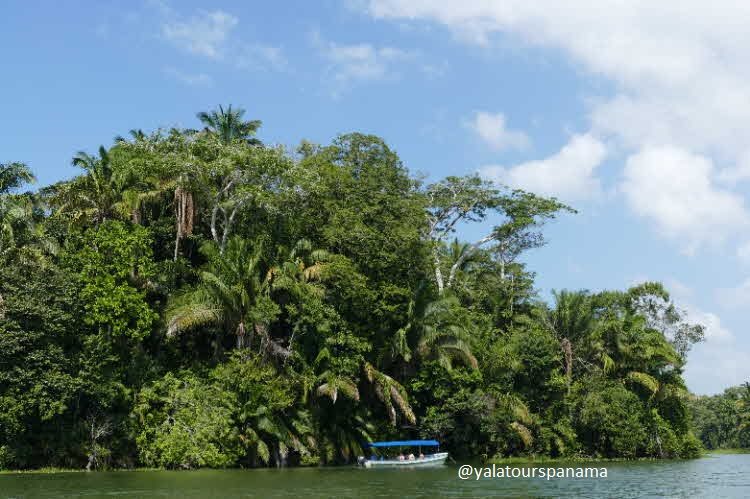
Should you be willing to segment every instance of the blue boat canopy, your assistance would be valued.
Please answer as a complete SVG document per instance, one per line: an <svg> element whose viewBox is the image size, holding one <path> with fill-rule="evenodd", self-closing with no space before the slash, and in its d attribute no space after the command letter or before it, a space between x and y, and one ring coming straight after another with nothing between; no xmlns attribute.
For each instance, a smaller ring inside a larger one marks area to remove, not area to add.
<svg viewBox="0 0 750 499"><path fill-rule="evenodd" d="M395 447L418 446L439 446L439 442L435 440L409 440L407 441L399 441L379 442L375 442L367 444L368 447Z"/></svg>

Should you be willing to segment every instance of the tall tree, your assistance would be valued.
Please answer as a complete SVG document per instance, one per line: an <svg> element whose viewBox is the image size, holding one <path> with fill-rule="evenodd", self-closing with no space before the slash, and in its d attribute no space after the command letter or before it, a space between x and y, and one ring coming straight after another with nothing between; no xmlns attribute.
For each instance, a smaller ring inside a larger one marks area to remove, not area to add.
<svg viewBox="0 0 750 499"><path fill-rule="evenodd" d="M429 199L427 234L432 248L435 279L440 295L447 288L451 288L464 261L480 249L494 242L495 250L503 269L523 251L542 245L544 240L538 230L544 222L555 217L561 211L573 212L572 209L554 199L547 199L517 189L505 193L490 182L483 180L475 175L462 177L451 176L427 187L426 194ZM443 263L440 249L462 224L483 221L492 214L502 217L501 222L481 237L464 247L456 259L450 262L447 280L443 274Z"/></svg>
<svg viewBox="0 0 750 499"><path fill-rule="evenodd" d="M553 291L554 307L546 311L542 316L544 323L554 334L560 343L563 355L566 380L567 386L569 391L573 377L574 356L577 344L586 340L594 324L594 314L593 305L589 293L585 291L574 292L564 290L560 291Z"/></svg>
<svg viewBox="0 0 750 499"><path fill-rule="evenodd" d="M131 172L121 169L116 169L112 163L110 153L104 146L100 146L97 157L82 151L73 156L72 164L82 169L85 173L69 181L61 182L46 189L51 195L51 204L57 208L57 212L66 215L74 222L97 225L108 220L119 218L132 218L137 206L137 198L131 188L135 180Z"/></svg>
<svg viewBox="0 0 750 499"><path fill-rule="evenodd" d="M239 108L232 109L230 104L226 109L220 105L218 109L206 112L198 112L197 117L205 127L205 130L216 135L225 143L230 143L236 140L241 140L253 145L257 145L262 144L255 137L255 135L262 124L261 120L251 120L247 121L243 119L246 110Z"/></svg>
<svg viewBox="0 0 750 499"><path fill-rule="evenodd" d="M13 190L30 183L34 183L36 180L35 176L26 164L19 162L11 162L4 164L0 163L0 195L8 194Z"/></svg>
<svg viewBox="0 0 750 499"><path fill-rule="evenodd" d="M204 270L200 272L200 281L197 287L189 291L173 301L167 314L167 334L171 337L181 331L200 326L214 324L223 328L226 333L235 335L237 348L252 347L254 334L259 334L261 342L261 348L268 347L268 324L278 313L278 306L271 301L268 292L267 269L263 260L262 248L243 239L236 237L231 239L224 254L220 254L217 247L211 243L203 248L209 262Z"/></svg>
<svg viewBox="0 0 750 499"><path fill-rule="evenodd" d="M391 357L400 358L409 363L415 355L421 361L434 359L449 370L456 361L473 368L477 368L477 361L471 350L471 343L473 326L465 316L455 295L443 295L435 297L425 281L418 287L408 306L406 324L395 333L388 348Z"/></svg>

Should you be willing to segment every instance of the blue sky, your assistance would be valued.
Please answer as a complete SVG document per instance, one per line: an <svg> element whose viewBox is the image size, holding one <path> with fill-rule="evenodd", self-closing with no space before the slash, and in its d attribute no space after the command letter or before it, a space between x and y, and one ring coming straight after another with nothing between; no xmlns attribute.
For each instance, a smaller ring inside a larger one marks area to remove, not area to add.
<svg viewBox="0 0 750 499"><path fill-rule="evenodd" d="M0 123L0 161L27 161L43 185L76 174L69 160L77 150L92 150L135 127L196 126L195 112L230 103L246 108L250 117L263 120L262 140L292 146L302 139L325 143L340 133L357 130L382 135L410 168L431 178L477 171L488 178L561 198L579 210L579 215L561 217L547 229L549 244L526 257L543 295L560 288L623 288L645 279L663 281L693 320L706 324L709 338L691 353L686 375L690 389L707 394L750 379L750 339L745 330L745 311L750 303L750 214L745 202L750 171L750 147L745 145L744 131L750 119L750 72L744 56L750 35L740 19L747 19L748 7L718 0L708 8L670 0L657 3L576 0L563 5L554 1L328 0L319 2L123 2L6 2L0 14L0 97L5 117Z"/></svg>

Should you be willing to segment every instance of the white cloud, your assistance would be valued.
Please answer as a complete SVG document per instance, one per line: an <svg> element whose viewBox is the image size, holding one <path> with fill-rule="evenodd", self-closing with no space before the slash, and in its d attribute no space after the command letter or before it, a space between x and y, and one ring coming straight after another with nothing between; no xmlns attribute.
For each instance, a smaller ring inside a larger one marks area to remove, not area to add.
<svg viewBox="0 0 750 499"><path fill-rule="evenodd" d="M493 113L482 111L477 111L467 125L471 129L488 145L497 150L501 150L510 148L519 149L527 148L530 144L530 139L524 132L511 130L506 127L506 119L503 113Z"/></svg>
<svg viewBox="0 0 750 499"><path fill-rule="evenodd" d="M721 342L725 343L734 339L733 334L721 324L720 317L716 314L711 312L707 312L696 308L690 305L685 306L686 318L690 323L700 324L705 327L705 341L713 343Z"/></svg>
<svg viewBox="0 0 750 499"><path fill-rule="evenodd" d="M687 321L691 323L704 325L705 329L705 340L712 343L732 341L735 338L731 331L722 325L720 317L715 313L705 311L693 304L695 294L693 289L679 280L672 278L661 280L650 278L646 276L638 276L638 278L630 281L629 285L634 286L646 282L662 282L669 293L671 301L679 308L685 312Z"/></svg>
<svg viewBox="0 0 750 499"><path fill-rule="evenodd" d="M572 58L591 72L606 77L616 85L615 96L601 99L594 109L592 116L597 129L607 130L636 145L677 142L682 145L689 144L702 151L718 147L734 150L745 147L742 131L750 118L750 66L746 64L746 48L750 43L750 33L744 21L750 16L750 3L731 0L718 0L709 3L696 0L665 0L658 2L607 0L574 0L567 2L552 0L507 0L500 2L481 0L370 0L368 11L377 18L428 20L442 24L474 43L487 44L494 33L512 34L524 44L561 48Z"/></svg>
<svg viewBox="0 0 750 499"><path fill-rule="evenodd" d="M523 163L509 168L498 166L486 166L479 171L482 175L493 180L515 187L525 189L542 195L555 196L567 201L590 199L601 194L601 185L595 171L605 158L607 151L605 145L593 136L587 134L573 136L569 142L557 153L545 159Z"/></svg>
<svg viewBox="0 0 750 499"><path fill-rule="evenodd" d="M186 73L171 67L164 68L164 73L189 86L211 86L213 83L211 76L204 73Z"/></svg>
<svg viewBox="0 0 750 499"><path fill-rule="evenodd" d="M185 21L173 19L167 21L162 24L162 36L179 48L188 52L214 59L220 59L224 57L225 45L230 33L238 23L238 18L221 10L210 11L202 11Z"/></svg>
<svg viewBox="0 0 750 499"><path fill-rule="evenodd" d="M329 42L322 45L322 54L331 64L331 70L336 80L342 83L358 80L362 81L371 80L380 80L394 77L396 73L395 64L409 59L414 55L409 52L393 47L377 47L368 43L345 45Z"/></svg>
<svg viewBox="0 0 750 499"><path fill-rule="evenodd" d="M268 70L281 71L287 69L288 62L281 47L243 39L236 31L239 21L238 17L221 10L207 11L200 10L189 18L185 18L165 4L157 2L153 5L161 21L161 37L183 51L231 65L237 69ZM205 75L189 75L170 71L178 79L188 84L208 84L210 79Z"/></svg>
<svg viewBox="0 0 750 499"><path fill-rule="evenodd" d="M747 224L749 219L741 196L720 188L712 182L713 164L709 158L693 154L673 146L646 148L627 159L621 189L632 211L638 215L651 219L664 236L679 239L685 251L692 252L704 245L715 246Z"/></svg>
<svg viewBox="0 0 750 499"><path fill-rule="evenodd" d="M553 0L463 0L370 0L367 9L375 18L432 22L446 26L464 41L489 46L498 33L521 44L559 49L582 69L610 83L602 94L587 96L592 134L613 139L612 144L636 155L624 189L635 212L655 222L661 231L686 242L682 249L689 252L706 243L728 239L731 223L747 221L741 198L732 192L738 182L750 179L750 158L745 137L750 117L750 67L745 61L750 34L745 22L750 16L750 3L731 0L665 0L657 2L609 0L572 0L566 3ZM662 148L667 159L688 160L688 166L683 171L675 162L642 164ZM650 194L650 198L636 191L641 188ZM724 168L714 170L712 161ZM723 182L723 189L714 184L718 181Z"/></svg>

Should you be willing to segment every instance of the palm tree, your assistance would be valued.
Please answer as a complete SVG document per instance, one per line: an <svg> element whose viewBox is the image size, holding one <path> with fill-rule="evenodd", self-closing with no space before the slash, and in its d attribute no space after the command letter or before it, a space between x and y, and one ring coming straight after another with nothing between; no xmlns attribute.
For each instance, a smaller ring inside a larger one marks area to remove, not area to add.
<svg viewBox="0 0 750 499"><path fill-rule="evenodd" d="M322 297L323 289L318 283L322 280L324 270L332 255L324 249L313 249L312 244L307 239L299 239L291 249L281 245L277 249L276 263L269 268L267 275L267 279L273 291L282 291L293 297L300 297L308 292Z"/></svg>
<svg viewBox="0 0 750 499"><path fill-rule="evenodd" d="M23 163L15 162L0 165L0 263L5 264L16 258L26 258L30 256L32 260L43 260L45 253L54 253L56 249L56 243L45 234L43 225L35 223L34 211L37 206L37 197L27 194L15 194L14 191L26 184L33 183L37 180L30 169ZM2 294L0 296L0 319L4 315Z"/></svg>
<svg viewBox="0 0 750 499"><path fill-rule="evenodd" d="M230 104L225 110L222 105L216 110L198 113L197 117L205 127L205 131L216 134L224 143L230 143L236 140L243 140L252 145L260 145L260 141L254 137L262 122L258 120L243 121L245 110L240 108L233 109Z"/></svg>
<svg viewBox="0 0 750 499"><path fill-rule="evenodd" d="M267 272L262 261L262 249L260 244L253 245L240 237L235 237L230 240L224 253L220 255L217 247L211 243L202 249L210 262L200 274L200 282L197 287L177 298L171 303L167 313L167 335L173 336L182 331L196 327L212 324L221 326L225 332L235 335L237 348L252 346L254 333L261 335L261 349L268 334L266 325L279 309L268 297L268 282L264 278ZM249 340L245 339L249 329Z"/></svg>
<svg viewBox="0 0 750 499"><path fill-rule="evenodd" d="M135 208L134 214L139 212L143 205L164 206L171 202L175 218L175 232L174 261L177 261L180 251L180 241L192 234L198 209L196 203L197 180L198 174L196 165L186 157L184 148L189 141L188 135L184 131L173 129L166 138L159 132L147 136L141 129L133 129L128 132L132 142L121 136L115 137L115 147L153 166L147 174L138 176L139 182L127 196L130 206ZM179 151L180 161L175 165L172 161L175 155L175 148Z"/></svg>
<svg viewBox="0 0 750 499"><path fill-rule="evenodd" d="M376 427L371 423L372 419L366 415L353 412L336 410L322 411L318 409L318 415L315 419L315 435L318 451L324 464L335 462L351 462L358 456L364 454L365 450L363 443L371 441L376 433Z"/></svg>
<svg viewBox="0 0 750 499"><path fill-rule="evenodd" d="M380 402L384 404L391 424L395 426L398 412L409 422L413 424L416 422L416 417L408 401L408 396L404 387L391 377L377 369L367 361L362 361L362 370L367 384L363 384L363 388L370 390ZM315 394L320 397L329 397L334 405L341 395L352 401L360 402L360 392L357 381L328 367L323 373L316 376L310 371L306 377L308 381L303 383L307 392L314 390ZM322 347L314 363L314 367L327 366L332 359L332 355L328 347Z"/></svg>
<svg viewBox="0 0 750 499"><path fill-rule="evenodd" d="M296 411L291 414L280 413L265 405L261 404L253 408L252 412L244 415L245 422L243 440L264 463L268 464L272 457L277 467L286 466L289 451L295 451L301 454L309 454L313 441L311 437L312 431L309 414L304 411Z"/></svg>
<svg viewBox="0 0 750 499"><path fill-rule="evenodd" d="M136 212L139 206L139 200L137 192L133 190L135 179L131 172L116 171L111 163L110 153L101 145L96 157L82 151L73 156L72 164L84 170L84 174L70 181L57 184L49 189L52 195L52 204L57 206L57 212L66 214L76 221L84 221L98 225L105 221L116 218L131 217L136 221L138 217Z"/></svg>
<svg viewBox="0 0 750 499"><path fill-rule="evenodd" d="M32 221L29 202L28 198L10 193L25 184L34 182L35 178L30 169L23 163L14 162L6 164L0 164L0 256L15 246L17 229L22 226L27 227Z"/></svg>
<svg viewBox="0 0 750 499"><path fill-rule="evenodd" d="M397 413L395 413L397 408L409 423L416 424L416 417L409 403L406 391L402 385L392 378L384 373L375 369L370 363L365 362L363 366L366 378L374 389L375 394L380 401L385 405L391 424L395 426Z"/></svg>
<svg viewBox="0 0 750 499"><path fill-rule="evenodd" d="M435 359L447 369L451 369L454 362L458 361L473 368L477 368L477 361L470 349L472 325L461 312L461 306L454 294L446 293L437 297L433 297L427 283L423 282L418 287L408 306L406 324L395 333L386 355L392 359L401 359L409 363L415 355L421 359Z"/></svg>
<svg viewBox="0 0 750 499"><path fill-rule="evenodd" d="M128 134L134 142L146 140L147 136L141 129L130 129ZM124 143L128 142L127 138L120 135L117 135L114 139L114 143Z"/></svg>
<svg viewBox="0 0 750 499"><path fill-rule="evenodd" d="M574 350L577 343L588 335L594 323L594 312L591 297L587 291L578 291L574 292L564 290L560 291L553 291L555 306L552 310L545 307L538 310L541 314L541 321L557 338L560 343L564 359L564 366L568 391L570 390L573 373Z"/></svg>
<svg viewBox="0 0 750 499"><path fill-rule="evenodd" d="M313 363L309 366L302 358L302 367L296 373L292 371L290 375L300 389L300 402L306 405L313 416L315 434L314 443L324 464L335 461L349 462L354 457L362 454L364 450L361 443L369 441L376 430L370 422L373 418L361 416L363 406L359 403L361 399L357 381L350 376L336 371L331 365L332 355L328 347L322 347ZM320 374L315 373L322 370Z"/></svg>
<svg viewBox="0 0 750 499"><path fill-rule="evenodd" d="M12 196L7 194L0 196L0 256L16 246L17 233L20 228L29 228L32 222L31 205L28 199L20 196Z"/></svg>
<svg viewBox="0 0 750 499"><path fill-rule="evenodd" d="M45 233L44 226L37 222L38 214L41 210L38 197L31 194L16 194L12 192L27 183L34 183L36 179L28 167L21 163L10 163L4 165L0 163L0 257L7 257L13 253L14 255L39 261L47 254L54 254L57 249L57 243Z"/></svg>
<svg viewBox="0 0 750 499"><path fill-rule="evenodd" d="M324 278L324 272L332 256L329 252L321 249L314 249L310 241L300 238L291 249L284 246L278 246L275 262L268 270L266 278L272 295L277 302L283 305L291 300L303 300L310 295L319 301L324 295L324 289L320 283ZM295 327L289 339L288 350L292 349Z"/></svg>
<svg viewBox="0 0 750 499"><path fill-rule="evenodd" d="M15 162L5 164L0 164L0 195L8 194L13 190L25 184L34 183L36 178L25 163Z"/></svg>

